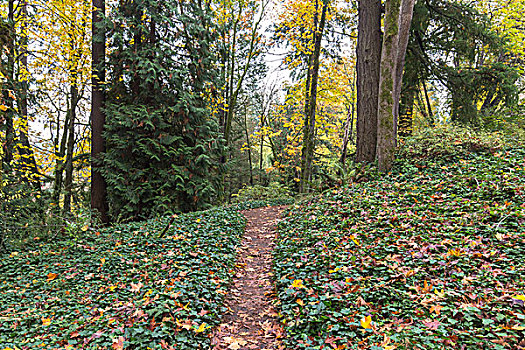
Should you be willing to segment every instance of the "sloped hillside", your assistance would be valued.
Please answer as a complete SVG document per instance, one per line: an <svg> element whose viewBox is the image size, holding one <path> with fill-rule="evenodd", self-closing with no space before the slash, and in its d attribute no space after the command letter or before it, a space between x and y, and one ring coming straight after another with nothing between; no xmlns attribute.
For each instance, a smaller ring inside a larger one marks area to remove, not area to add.
<svg viewBox="0 0 525 350"><path fill-rule="evenodd" d="M287 329L289 348L298 349L524 349L525 342L525 149L522 143L495 135L484 135L448 128L425 133L406 141L402 146L394 170L388 175L368 174L364 181L339 190L334 190L300 205L295 205L280 224L280 238L275 254L275 270L282 317Z"/></svg>

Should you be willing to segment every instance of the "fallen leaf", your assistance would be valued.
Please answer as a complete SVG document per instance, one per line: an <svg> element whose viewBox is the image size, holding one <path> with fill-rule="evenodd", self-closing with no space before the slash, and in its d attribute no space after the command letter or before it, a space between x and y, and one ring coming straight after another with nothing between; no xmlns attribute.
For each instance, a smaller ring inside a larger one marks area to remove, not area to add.
<svg viewBox="0 0 525 350"><path fill-rule="evenodd" d="M304 284L303 286L303 281L301 280L294 280L294 281L291 286L293 288L305 288Z"/></svg>
<svg viewBox="0 0 525 350"><path fill-rule="evenodd" d="M362 327L366 329L371 328L371 324L372 320L370 315L365 317L360 321Z"/></svg>
<svg viewBox="0 0 525 350"><path fill-rule="evenodd" d="M207 328L211 328L210 327L206 327L206 323L202 323L199 327L199 328L195 330L196 333L200 333L205 331Z"/></svg>
<svg viewBox="0 0 525 350"><path fill-rule="evenodd" d="M124 348L124 343L123 345L125 338L122 336L117 337L119 338L113 338L113 340L112 349L119 350L123 350Z"/></svg>
<svg viewBox="0 0 525 350"><path fill-rule="evenodd" d="M132 282L130 283L131 287L131 291L134 292L139 292L140 290L144 285L140 282L136 283L136 284Z"/></svg>
<svg viewBox="0 0 525 350"><path fill-rule="evenodd" d="M51 318L46 318L42 317L41 319L43 326L49 326L51 323Z"/></svg>
<svg viewBox="0 0 525 350"><path fill-rule="evenodd" d="M58 276L58 274L54 273L49 273L47 276L47 280L48 282L57 278Z"/></svg>

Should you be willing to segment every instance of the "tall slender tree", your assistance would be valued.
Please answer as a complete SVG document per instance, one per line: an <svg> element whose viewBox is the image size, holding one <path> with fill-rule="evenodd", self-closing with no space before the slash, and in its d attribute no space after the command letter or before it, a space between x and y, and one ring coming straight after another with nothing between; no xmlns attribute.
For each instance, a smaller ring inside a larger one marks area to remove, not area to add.
<svg viewBox="0 0 525 350"><path fill-rule="evenodd" d="M356 161L369 163L375 160L376 153L377 131L377 122L379 87L381 48L381 0L359 0L358 15L357 71L357 134Z"/></svg>
<svg viewBox="0 0 525 350"><path fill-rule="evenodd" d="M105 98L104 88L105 72L103 65L105 58L105 46L106 36L103 21L105 13L105 0L93 0L92 25L92 65L93 69L92 80L92 90L91 125L92 129L91 152L92 161L91 182L91 208L97 211L103 223L109 223L108 210L108 205L106 195L106 183L99 169L99 157L105 150L105 143L103 135L105 120L104 108Z"/></svg>
<svg viewBox="0 0 525 350"><path fill-rule="evenodd" d="M313 155L315 147L315 131L317 100L317 92L319 73L321 49L321 45L325 29L327 12L330 4L330 0L322 0L322 4L319 4L319 0L315 1L315 8L313 32L313 40L314 48L308 59L308 68L306 80L306 88L305 111L303 130L303 143L301 155L301 180L299 184L299 191L303 193L308 191L307 184L311 179Z"/></svg>

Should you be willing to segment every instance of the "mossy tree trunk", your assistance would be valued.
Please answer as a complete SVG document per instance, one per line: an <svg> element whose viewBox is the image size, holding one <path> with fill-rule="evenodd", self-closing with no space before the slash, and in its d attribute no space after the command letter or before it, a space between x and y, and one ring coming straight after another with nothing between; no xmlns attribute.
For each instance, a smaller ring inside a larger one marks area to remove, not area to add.
<svg viewBox="0 0 525 350"><path fill-rule="evenodd" d="M377 139L376 154L379 170L383 172L388 171L393 163L395 148L394 110L395 106L394 99L394 89L396 77L396 67L399 42L399 20L401 0L387 0L386 5L382 51L380 65L379 95L378 106L377 133Z"/></svg>
<svg viewBox="0 0 525 350"><path fill-rule="evenodd" d="M389 171L392 166L394 160L396 143L396 134L397 130L396 126L399 106L399 102L405 56L409 33L409 28L412 18L414 4L414 0L388 0L386 6L384 24L384 31L380 67L380 74L378 104L376 158L377 158L379 171L384 172Z"/></svg>

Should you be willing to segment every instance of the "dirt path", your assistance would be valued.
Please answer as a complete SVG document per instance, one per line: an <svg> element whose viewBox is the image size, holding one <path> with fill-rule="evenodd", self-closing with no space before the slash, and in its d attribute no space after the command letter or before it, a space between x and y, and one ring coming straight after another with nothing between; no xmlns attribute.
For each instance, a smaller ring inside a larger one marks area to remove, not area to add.
<svg viewBox="0 0 525 350"><path fill-rule="evenodd" d="M261 208L242 212L248 219L246 231L238 255L236 270L230 292L226 299L226 305L229 310L224 317L220 325L214 332L212 341L213 349L218 350L225 350L252 349L267 350L284 349L280 340L283 334L273 303L275 299L271 268L272 259L271 252L274 246L273 241L276 237L275 225L285 206Z"/></svg>

